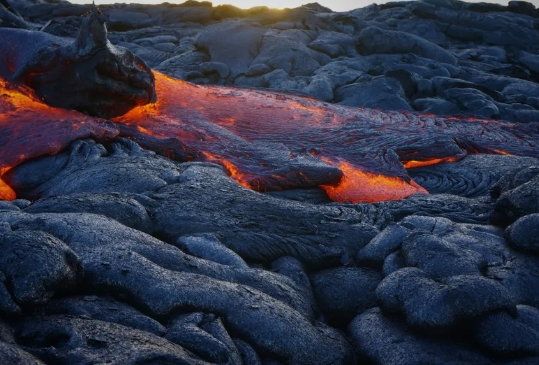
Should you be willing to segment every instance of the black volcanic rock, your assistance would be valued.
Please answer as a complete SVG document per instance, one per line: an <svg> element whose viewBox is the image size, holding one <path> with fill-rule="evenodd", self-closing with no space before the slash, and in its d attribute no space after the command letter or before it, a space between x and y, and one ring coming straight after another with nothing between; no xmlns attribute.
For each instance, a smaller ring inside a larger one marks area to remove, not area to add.
<svg viewBox="0 0 539 365"><path fill-rule="evenodd" d="M178 345L172 343L163 338L150 333L122 326L118 324L84 318L79 318L67 316L50 316L42 318L28 318L17 327L17 336L20 342L27 345L28 351L47 362L59 364L66 363L89 364L97 362L113 364L170 363L177 363L193 365L202 365L210 363L201 360Z"/></svg>
<svg viewBox="0 0 539 365"><path fill-rule="evenodd" d="M442 329L457 325L461 321L468 320L496 310L514 310L516 303L510 292L496 281L476 275L464 275L452 276L440 281L436 281L430 278L427 273L419 269L407 267L396 271L385 277L376 290L377 297L383 309L392 312L404 314L407 324L413 327L429 329Z"/></svg>
<svg viewBox="0 0 539 365"><path fill-rule="evenodd" d="M455 56L445 50L437 45L419 37L402 32L385 30L375 27L368 27L359 34L358 50L363 54L367 55L375 53L387 53L391 54L396 53L410 53L440 62L455 65L457 62Z"/></svg>
<svg viewBox="0 0 539 365"><path fill-rule="evenodd" d="M447 146L460 161L406 168L410 177L431 193L371 204L333 204L322 189L314 187L261 194L239 186L222 167L209 163L178 163L156 155L125 139L78 141L57 155L37 158L9 170L2 175L22 199L0 204L0 311L0 364L110 364L341 364L370 363L383 365L460 364L536 365L539 361L539 284L537 247L539 159L504 155L508 151L478 150L466 140L436 138L426 145L412 141L399 148L399 154L412 160L417 150ZM84 74L100 56L106 58L96 77L109 75L122 95L141 95L126 86L124 71L138 75L134 62L141 60L163 73L196 83L279 90L309 96L330 103L427 112L437 115L479 116L520 123L521 141L528 141L530 150L538 147L527 135L539 120L539 12L528 2L509 2L509 6L448 0L396 1L338 13L313 3L287 11L260 7L245 10L228 5L213 7L207 2L151 5L131 4L101 5L99 19L107 21L109 41L96 57L77 69ZM58 36L76 38L89 6L38 0L13 0L10 9L0 0L0 26L44 30L29 37L39 44L26 53L28 42L0 42L0 72L6 72L13 51L26 57L20 62L38 67L45 58L28 59L52 41L69 54ZM47 78L65 66L53 57ZM0 29L0 35L27 34L20 30ZM505 142L503 131L492 142L492 147ZM449 119L430 117L434 127ZM74 96L73 89L66 85L62 95ZM94 44L103 45L103 37L89 38ZM117 63L134 66L117 70ZM379 113L380 118L401 114Z"/></svg>
<svg viewBox="0 0 539 365"><path fill-rule="evenodd" d="M77 39L73 40L51 36L42 32L32 32L18 29L14 30L0 29L0 34L9 50L2 52L2 67L0 67L0 75L8 80L20 80L35 90L37 95L52 106L78 110L88 114L108 118L124 114L133 107L155 101L156 97L153 74L144 62L125 49L113 46L107 39L107 33L103 17L96 9L92 7L92 14L84 21ZM29 44L22 52L20 43Z"/></svg>
<svg viewBox="0 0 539 365"><path fill-rule="evenodd" d="M40 199L25 210L28 213L83 213L83 212L103 215L113 219L131 228L147 233L151 233L153 226L147 210L136 200L137 196L135 195L116 193L104 194L82 193L78 194L62 195Z"/></svg>
<svg viewBox="0 0 539 365"><path fill-rule="evenodd" d="M167 332L165 337L170 341L178 344L188 349L199 356L213 363L221 363L242 364L242 357L235 343L228 334L220 317L211 314L197 313L190 313L177 316L170 321ZM250 345L244 342L243 349ZM257 356L253 349L250 350Z"/></svg>
<svg viewBox="0 0 539 365"><path fill-rule="evenodd" d="M378 234L363 248L358 252L357 259L359 262L363 262L377 264L381 264L389 254L400 248L405 238L410 234L410 230L401 225L391 224Z"/></svg>
<svg viewBox="0 0 539 365"><path fill-rule="evenodd" d="M516 315L513 316L505 312L500 312L494 313L481 320L474 335L479 343L495 355L502 355L506 356L510 355L523 357L533 355L539 360L539 310L533 307L527 306L517 306Z"/></svg>
<svg viewBox="0 0 539 365"><path fill-rule="evenodd" d="M538 118L537 103L526 98L537 96L536 52L539 39L536 16L537 12L527 5L500 6L489 4L469 4L462 2L399 2L338 13L316 6L282 10L259 7L245 10L229 6L212 7L189 2L181 5L165 4L152 6L136 4L104 5L99 7L110 24L112 43L127 47L151 66L168 74L200 84L220 84L294 91L308 94L325 101L336 102L345 99L336 92L341 87L359 83L358 77L347 77L336 83L332 70L343 62L355 65L356 70L383 77L382 84L395 77L387 73L394 70L403 70L414 74L413 89L408 81L403 85L409 106L416 110L445 115L465 114L478 115L519 122L529 122ZM44 29L57 34L71 34L87 8L82 5L47 3L25 6L16 2L15 7L24 18L42 25L53 19ZM459 83L469 82L471 88L480 91L464 90L465 85L449 92L424 93L426 89L418 86L430 84L434 77L445 77ZM368 96L356 97L355 106L374 105ZM279 80L265 80L259 76L272 71L279 72ZM206 62L219 64L219 70L201 69L200 64ZM163 35L169 35L173 41L156 41ZM381 61L376 64L366 65L373 56ZM408 109L405 104L394 105L392 109ZM265 66L269 68L262 73L254 70Z"/></svg>
<svg viewBox="0 0 539 365"><path fill-rule="evenodd" d="M100 297L92 295L85 296L77 296L51 300L37 312L42 316L63 315L74 316L114 323L154 334L158 336L162 336L166 333L166 328L156 321L148 317L126 304L107 297Z"/></svg>
<svg viewBox="0 0 539 365"><path fill-rule="evenodd" d="M402 250L403 260L406 266L416 267L421 269L433 279L440 279L457 275L481 275L481 269L485 267L486 263L481 254L456 244L439 238L431 234L422 232L418 232L411 235L405 239L402 245Z"/></svg>
<svg viewBox="0 0 539 365"><path fill-rule="evenodd" d="M45 363L40 361L29 353L25 351L18 346L8 343L0 342L0 361L5 364L14 364L37 365L44 365Z"/></svg>
<svg viewBox="0 0 539 365"><path fill-rule="evenodd" d="M363 268L347 267L334 268L317 272L311 275L311 279L314 295L321 310L329 323L337 327L345 326L358 314L376 305L376 298L374 292L382 278L380 273L376 270Z"/></svg>
<svg viewBox="0 0 539 365"><path fill-rule="evenodd" d="M444 336L439 337L425 336L410 333L406 325L396 319L385 317L379 308L374 308L357 316L348 327L352 341L359 353L365 360L384 365L407 365L424 363L429 364L456 364L460 365L473 364L489 365L493 363L486 356L464 344L453 341Z"/></svg>
<svg viewBox="0 0 539 365"><path fill-rule="evenodd" d="M531 214L520 218L510 226L507 228L506 233L509 244L516 249L535 253L539 253L539 213Z"/></svg>
<svg viewBox="0 0 539 365"><path fill-rule="evenodd" d="M82 282L83 269L79 257L68 247L64 243L52 236L43 232L13 231L7 226L2 226L0 233L0 246L2 253L0 260L2 298L0 302L0 311L5 315L21 314L21 307L46 303L54 295L72 290Z"/></svg>
<svg viewBox="0 0 539 365"><path fill-rule="evenodd" d="M539 174L536 175L536 169L531 168L527 171L523 170L521 174L516 174L516 181L521 182L520 177L524 180L529 180L522 183L511 189L509 189L502 193L496 201L492 217L493 222L504 225L510 224L519 218L528 214L539 213ZM528 179L532 175L536 176Z"/></svg>
<svg viewBox="0 0 539 365"><path fill-rule="evenodd" d="M70 213L62 214L3 215L2 219L8 219L17 230L44 230L54 234L67 242L81 258L85 274L85 286L91 290L110 291L127 299L129 303L142 309L153 317L163 319L184 307L194 307L204 311L220 313L234 332L247 339L257 348L284 356L299 364L309 364L314 361L347 363L352 355L346 341L330 328L313 324L309 319L310 304L304 302L304 296L287 285L294 286L293 282L280 275L258 270L239 270L201 260L182 254L179 250L160 242L153 238L109 220L95 215ZM120 331L115 326L95 320L86 322L70 320L65 325L76 331ZM27 325L29 333L43 333L45 345L49 326L46 321ZM21 338L31 337L33 347L40 347L39 334L26 335L24 329ZM58 349L62 351L67 350L87 345L69 342L68 347ZM55 318L50 324L53 328L63 328L62 321ZM163 344L161 350L172 351ZM270 295L254 288L270 291ZM273 288L270 277L275 278ZM98 237L99 241L95 242L93 237ZM46 356L58 356L53 353ZM245 285L236 282L250 283Z"/></svg>
<svg viewBox="0 0 539 365"><path fill-rule="evenodd" d="M172 184L149 196L156 202L147 206L154 218L155 232L168 239L179 236L210 232L215 234L223 244L237 253L245 260L268 263L282 256L294 256L309 266L331 266L337 263L350 261L360 247L366 244L379 231L373 226L379 218L383 222L384 213L373 211L368 220L363 220L369 215L360 209L329 206L321 206L270 197L241 187L227 176L220 167L206 164L190 164L180 176L179 184ZM227 212L222 215L216 212Z"/></svg>
<svg viewBox="0 0 539 365"><path fill-rule="evenodd" d="M117 140L109 146L109 151L104 146L93 141L77 141L72 144L68 153L62 157L52 156L32 161L28 164L12 170L7 174L6 179L18 191L20 195L32 198L72 194L113 192L124 193L138 193L157 190L177 180L181 169L177 163L144 150L134 143L127 140ZM96 204L86 205L88 209L94 209L99 212ZM51 170L55 171L55 175L49 174ZM105 203L113 204L110 200Z"/></svg>

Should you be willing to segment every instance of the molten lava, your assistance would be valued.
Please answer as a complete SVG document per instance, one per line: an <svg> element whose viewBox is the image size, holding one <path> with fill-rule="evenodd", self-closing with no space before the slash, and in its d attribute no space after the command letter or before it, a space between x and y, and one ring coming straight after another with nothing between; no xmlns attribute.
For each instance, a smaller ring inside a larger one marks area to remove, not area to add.
<svg viewBox="0 0 539 365"><path fill-rule="evenodd" d="M10 169L23 162L39 156L58 153L69 145L72 141L82 138L91 138L99 139L115 137L118 133L116 126L111 122L90 117L75 111L69 111L48 106L36 98L31 90L24 87L11 85L0 78L0 177ZM15 199L15 192L0 179L0 199L5 200Z"/></svg>
<svg viewBox="0 0 539 365"><path fill-rule="evenodd" d="M487 120L444 118L413 113L391 112L334 105L306 98L272 92L207 86L198 86L156 73L157 103L138 107L112 121L115 125L71 111L49 108L33 98L28 90L14 89L4 83L0 85L3 101L0 105L1 148L0 168L6 169L33 157L57 152L74 139L89 137L101 139L118 135L134 140L142 146L179 161L206 161L220 164L228 170L231 177L244 186L260 191L321 186L333 201L368 202L403 198L415 193L427 192L410 179L405 169L458 160L470 153L483 153L539 156L536 146L539 137L539 127L535 124L519 125ZM6 187L0 184L3 199L12 198Z"/></svg>
<svg viewBox="0 0 539 365"><path fill-rule="evenodd" d="M406 180L400 177L393 177L365 172L360 169L355 167L347 162L343 161L338 164L339 169L345 174L337 186L325 185L321 186L331 200L340 202L349 201L353 202L358 201L372 203L387 200L399 200L416 193L428 193L425 189L420 186L410 179Z"/></svg>

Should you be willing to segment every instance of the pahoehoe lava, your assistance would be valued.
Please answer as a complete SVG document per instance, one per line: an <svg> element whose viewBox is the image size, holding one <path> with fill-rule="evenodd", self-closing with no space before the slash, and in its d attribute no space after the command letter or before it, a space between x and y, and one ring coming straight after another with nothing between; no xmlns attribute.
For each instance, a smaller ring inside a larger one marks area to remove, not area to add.
<svg viewBox="0 0 539 365"><path fill-rule="evenodd" d="M117 128L120 136L132 139L144 147L179 161L208 161L223 165L238 183L260 192L321 186L333 201L357 203L399 199L427 191L412 180L405 169L456 161L469 154L507 154L523 156L538 156L536 145L539 135L538 124L512 124L488 120L452 117L444 118L407 112L390 112L333 105L306 98L270 92L195 85L156 73L156 77L143 62L127 50L114 47L108 40L104 19L95 7L84 22L76 41L25 30L0 29L1 35L6 40L0 84L3 100L0 105L2 133L0 175L26 159L57 152L75 139L86 137L102 138L115 133L110 130ZM114 126L106 126L104 122L56 109L48 109L38 99L53 105L82 111L94 115L113 118ZM40 135L46 130L45 141L34 141L32 148L19 145L29 135ZM14 198L14 194L4 183L0 183L3 199ZM47 119L53 115L54 127ZM35 94L20 83L35 89ZM32 118L37 112L39 120Z"/></svg>
<svg viewBox="0 0 539 365"><path fill-rule="evenodd" d="M539 361L539 194L539 123L539 9L524 2L510 2L508 6L447 0L397 1L338 14L315 3L284 11L260 8L246 10L189 0L184 4L116 4L90 8L61 1L26 0L12 4L0 2L0 364L49 365L175 365L418 365L537 365Z"/></svg>

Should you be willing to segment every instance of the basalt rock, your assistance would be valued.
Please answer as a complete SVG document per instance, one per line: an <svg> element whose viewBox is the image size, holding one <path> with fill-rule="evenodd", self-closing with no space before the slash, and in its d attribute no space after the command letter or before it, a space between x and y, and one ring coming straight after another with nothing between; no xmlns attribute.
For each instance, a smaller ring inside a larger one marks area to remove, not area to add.
<svg viewBox="0 0 539 365"><path fill-rule="evenodd" d="M380 272L371 269L350 267L340 267L340 268L325 270L314 273L311 277L313 291L322 312L329 323L335 326L346 326L355 316L376 305L376 299L374 292L382 278Z"/></svg>
<svg viewBox="0 0 539 365"><path fill-rule="evenodd" d="M467 344L449 339L445 336L438 337L426 336L410 333L405 324L397 319L387 317L376 307L357 316L351 323L348 329L353 343L367 359L375 363L387 365L403 365L423 363L450 364L466 365L471 363L485 365L493 364L488 357L473 349L468 348Z"/></svg>
<svg viewBox="0 0 539 365"><path fill-rule="evenodd" d="M167 74L198 83L281 89L280 93L192 85L155 73L160 102L136 109L112 122L46 106L4 67L0 100L0 174L23 199L0 202L0 235L5 242L0 259L0 304L5 322L0 322L0 363L45 364L115 363L120 364L333 364L374 363L383 365L440 364L537 365L539 285L536 243L537 115L538 111L536 10L521 2L507 6L437 0L419 2L394 2L337 14L314 4L284 12L262 8L246 10L191 1L181 5L105 5L93 16L98 35L104 17L111 26L110 42L123 46ZM361 171L415 183L430 193L371 204L336 203L332 190L352 176L343 160ZM48 32L67 37L75 35L89 6L21 0L15 4L19 13ZM55 43L65 52L76 49L73 40L3 28L1 35L17 34L35 42L34 51ZM345 99L359 105L422 110L447 117L330 105ZM36 53L2 42L0 56L19 54L23 65ZM517 124L470 118L471 114L509 120ZM387 98L381 101L363 91L381 90ZM60 64L45 71L52 78ZM305 93L326 103L297 96ZM103 37L96 37L94 44L104 45ZM177 162L142 149L150 149Z"/></svg>
<svg viewBox="0 0 539 365"><path fill-rule="evenodd" d="M300 292L293 289L294 283L283 276L259 270L236 269L186 255L176 248L165 244L151 237L96 215L72 213L60 214L43 214L3 215L2 219L7 220L20 232L41 230L46 231L65 241L81 258L85 274L85 287L98 292L109 291L126 299L128 303L139 308L152 317L164 320L182 309L195 308L202 311L218 313L225 319L228 331L232 331L262 351L284 357L297 364L324 363L347 363L353 355L344 338L332 329L312 323L309 305ZM94 320L90 321L66 318L67 323L62 319L49 317L37 322L27 321L18 336L21 341L29 340L34 348L48 347L48 335L62 342L55 344L55 349L43 349L36 352L48 356L61 356L56 351L75 351L64 356L75 359L89 351L96 351L104 346L112 352L99 351L96 355L113 358L125 356L121 350L105 344L111 341L119 344L134 341L142 336L150 345L157 340L155 336L135 330L127 331L121 326ZM102 333L103 337L95 347L95 341L69 341L70 333L77 339L93 338L86 335L87 330L91 334ZM155 350L175 353L160 338ZM124 340L113 340L108 337L123 331L129 337ZM54 335L58 331L69 338ZM138 356L136 352L128 356Z"/></svg>
<svg viewBox="0 0 539 365"><path fill-rule="evenodd" d="M156 100L153 74L143 61L124 48L113 46L107 39L107 33L103 17L94 6L91 15L85 20L76 40L56 37L46 33L4 28L0 29L0 36L7 47L2 54L2 64L0 68L0 76L6 79L21 82L33 88L38 96L51 105L68 109L75 109L91 115L103 117L111 117L123 114L137 105L142 105Z"/></svg>
<svg viewBox="0 0 539 365"><path fill-rule="evenodd" d="M15 315L21 313L21 307L42 304L46 302L54 295L71 291L81 283L83 270L79 257L68 247L64 243L52 236L43 232L28 232L12 231L9 225L4 224L0 232L1 249L3 253L0 262L2 299L0 301L0 312L4 315Z"/></svg>
<svg viewBox="0 0 539 365"><path fill-rule="evenodd" d="M36 356L49 363L64 363L75 362L79 364L89 364L99 362L113 364L176 363L195 365L204 365L209 363L201 360L180 346L172 343L163 338L150 333L107 322L67 316L49 316L42 318L29 318L19 325L17 329L17 336L20 342L27 345L28 350Z"/></svg>

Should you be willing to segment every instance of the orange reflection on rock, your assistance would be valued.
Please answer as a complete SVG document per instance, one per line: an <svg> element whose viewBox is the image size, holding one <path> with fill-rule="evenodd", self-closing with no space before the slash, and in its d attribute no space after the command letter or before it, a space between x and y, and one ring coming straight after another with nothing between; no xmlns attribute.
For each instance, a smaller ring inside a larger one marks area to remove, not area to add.
<svg viewBox="0 0 539 365"><path fill-rule="evenodd" d="M502 150L496 149L493 151L496 152L498 154L502 155L513 156L513 154Z"/></svg>
<svg viewBox="0 0 539 365"><path fill-rule="evenodd" d="M217 155L206 151L201 152L205 157L207 162L215 163L223 166L227 171L230 177L243 186L247 188L252 189L251 182L254 177L250 174L243 173L237 166L222 156Z"/></svg>
<svg viewBox="0 0 539 365"><path fill-rule="evenodd" d="M437 158L425 160L410 160L403 163L403 165L406 169L413 168L424 167L433 165L446 162L456 162L460 160L462 158L456 157L445 157L443 158Z"/></svg>
<svg viewBox="0 0 539 365"><path fill-rule="evenodd" d="M416 193L425 194L429 194L426 190L410 179L407 183L403 177L393 177L365 172L349 163L343 161L338 163L338 167L345 174L337 186L321 185L331 200L339 202L362 203L370 203L389 200L400 200Z"/></svg>
<svg viewBox="0 0 539 365"><path fill-rule="evenodd" d="M0 200L12 200L16 199L16 194L1 178L0 180ZM0 177L6 172L10 169L6 167L0 169Z"/></svg>

